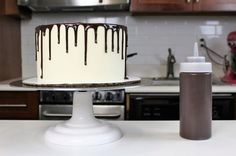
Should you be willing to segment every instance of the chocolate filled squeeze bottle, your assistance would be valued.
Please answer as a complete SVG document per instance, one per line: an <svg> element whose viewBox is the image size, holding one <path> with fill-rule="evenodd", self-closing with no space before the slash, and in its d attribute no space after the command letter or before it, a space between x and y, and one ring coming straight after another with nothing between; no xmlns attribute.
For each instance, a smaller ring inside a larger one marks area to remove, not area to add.
<svg viewBox="0 0 236 156"><path fill-rule="evenodd" d="M190 57L187 57L187 62L181 63L180 66L180 136L187 139L196 140L202 140L207 139L211 137L211 132L212 110L212 77L211 75L212 71L212 67L211 63L205 61L205 57L198 56L198 45L196 42L194 45L194 56Z"/></svg>

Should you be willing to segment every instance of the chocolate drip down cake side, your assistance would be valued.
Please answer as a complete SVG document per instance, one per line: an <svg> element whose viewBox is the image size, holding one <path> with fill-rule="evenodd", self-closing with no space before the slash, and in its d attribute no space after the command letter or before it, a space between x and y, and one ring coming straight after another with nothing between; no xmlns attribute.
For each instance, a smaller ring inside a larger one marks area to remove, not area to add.
<svg viewBox="0 0 236 156"><path fill-rule="evenodd" d="M126 67L127 43L128 38L127 33L127 27L122 25L112 24L95 23L91 24L87 23L65 23L61 24L41 25L36 27L35 40L35 48L36 50L35 57L37 65L37 78L24 81L23 84L37 86L50 86L54 87L58 86L63 87L92 87L103 86L101 87L133 84L139 82L140 78L132 78L127 76Z"/></svg>

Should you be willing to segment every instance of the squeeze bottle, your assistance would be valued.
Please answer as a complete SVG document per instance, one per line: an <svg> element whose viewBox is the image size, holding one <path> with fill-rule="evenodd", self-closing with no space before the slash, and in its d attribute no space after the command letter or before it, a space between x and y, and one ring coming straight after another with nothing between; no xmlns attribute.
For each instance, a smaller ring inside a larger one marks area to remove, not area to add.
<svg viewBox="0 0 236 156"><path fill-rule="evenodd" d="M202 140L207 139L211 137L211 132L212 110L212 64L208 62L205 62L205 57L199 56L198 51L198 43L194 43L194 56L187 57L187 62L180 63L180 136L187 139L196 140Z"/></svg>

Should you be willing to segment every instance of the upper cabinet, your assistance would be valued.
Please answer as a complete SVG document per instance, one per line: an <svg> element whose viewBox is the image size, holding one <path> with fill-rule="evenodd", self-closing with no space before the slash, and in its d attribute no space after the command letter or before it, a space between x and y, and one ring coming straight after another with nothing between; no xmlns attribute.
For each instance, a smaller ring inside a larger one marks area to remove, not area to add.
<svg viewBox="0 0 236 156"><path fill-rule="evenodd" d="M19 18L14 18L10 16L4 15L0 15L0 81L3 81L7 80L21 77L21 40L20 23L21 23Z"/></svg>
<svg viewBox="0 0 236 156"><path fill-rule="evenodd" d="M21 77L21 28L21 22L20 18L25 17L21 12L17 6L17 0L0 0L0 81L4 81L7 80ZM1 115L1 110L0 113Z"/></svg>
<svg viewBox="0 0 236 156"><path fill-rule="evenodd" d="M17 6L17 0L0 0L0 13L3 15L17 15L19 14L19 10Z"/></svg>
<svg viewBox="0 0 236 156"><path fill-rule="evenodd" d="M173 13L171 12L178 13L186 13L207 12L236 12L236 0L131 0L131 9L130 7L131 12L136 13Z"/></svg>
<svg viewBox="0 0 236 156"><path fill-rule="evenodd" d="M145 13L160 12L188 12L192 11L192 7L193 8L191 0L131 0L131 9L130 7L131 12L141 12Z"/></svg>
<svg viewBox="0 0 236 156"><path fill-rule="evenodd" d="M196 10L204 12L235 12L236 10L236 0L195 0L196 2L194 6L194 10Z"/></svg>
<svg viewBox="0 0 236 156"><path fill-rule="evenodd" d="M23 18L29 18L31 16L31 12L27 9L18 7L17 4L17 0L0 0L0 15L13 16Z"/></svg>

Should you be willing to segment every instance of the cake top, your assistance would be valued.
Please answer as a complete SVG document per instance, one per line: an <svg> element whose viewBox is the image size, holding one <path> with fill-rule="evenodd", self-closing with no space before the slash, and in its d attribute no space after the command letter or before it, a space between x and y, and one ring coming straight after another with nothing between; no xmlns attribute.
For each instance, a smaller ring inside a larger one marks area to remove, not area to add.
<svg viewBox="0 0 236 156"><path fill-rule="evenodd" d="M61 26L62 25L66 26L67 27L74 27L82 25L86 28L91 28L89 27L94 28L100 26L101 26L112 29L112 28L116 28L118 27L123 29L127 29L127 27L123 25L118 24L104 23L87 23L78 22L74 23L56 23L44 25L40 25L36 27L36 32L43 29L51 28L55 25Z"/></svg>

